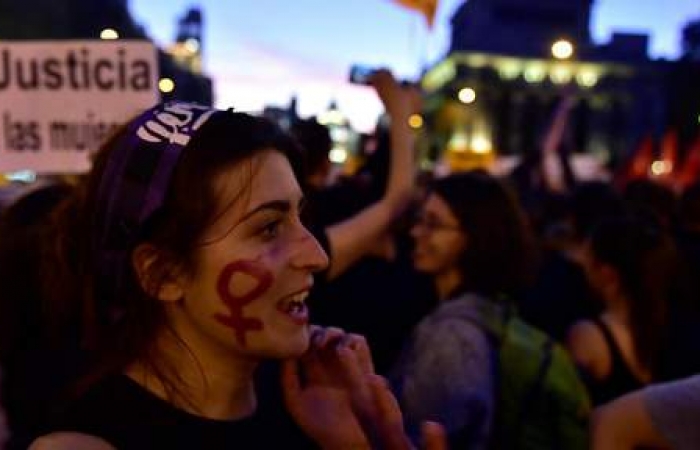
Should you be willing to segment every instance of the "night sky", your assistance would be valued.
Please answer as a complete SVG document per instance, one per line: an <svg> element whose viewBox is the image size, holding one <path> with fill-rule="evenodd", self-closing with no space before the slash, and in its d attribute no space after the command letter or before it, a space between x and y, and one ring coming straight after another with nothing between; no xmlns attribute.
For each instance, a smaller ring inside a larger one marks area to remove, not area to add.
<svg viewBox="0 0 700 450"><path fill-rule="evenodd" d="M402 77L415 78L423 67L439 59L445 52L449 42L449 19L462 0L441 0L434 29L428 30L422 17L387 0L200 0L129 0L132 13L158 43L167 44L174 40L176 19L191 5L198 4L203 8L205 23L205 71L214 78L217 105L246 110L259 110L266 104L286 105L294 94L298 95L301 115L309 115L322 111L334 99L356 127L365 130L371 128L380 109L378 101L368 89L348 85L345 81L350 64L357 63L389 67ZM650 53L652 57L676 58L680 51L680 29L690 18L700 18L700 2L696 0L598 0L594 6L591 32L596 43L607 42L613 31L649 32L651 36Z"/></svg>

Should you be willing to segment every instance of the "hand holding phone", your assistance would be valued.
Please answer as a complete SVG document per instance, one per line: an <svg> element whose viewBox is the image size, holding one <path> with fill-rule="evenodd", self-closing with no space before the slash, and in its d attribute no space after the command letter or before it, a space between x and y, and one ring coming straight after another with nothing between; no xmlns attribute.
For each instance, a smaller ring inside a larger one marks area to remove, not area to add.
<svg viewBox="0 0 700 450"><path fill-rule="evenodd" d="M350 70L349 77L349 82L356 84L369 84L369 80L376 70L372 67L361 65L353 65Z"/></svg>

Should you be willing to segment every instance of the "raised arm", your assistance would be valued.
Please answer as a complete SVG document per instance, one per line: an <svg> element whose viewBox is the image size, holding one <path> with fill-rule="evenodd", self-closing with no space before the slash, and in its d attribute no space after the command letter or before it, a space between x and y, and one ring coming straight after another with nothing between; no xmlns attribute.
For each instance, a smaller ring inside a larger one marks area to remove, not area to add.
<svg viewBox="0 0 700 450"><path fill-rule="evenodd" d="M391 223L403 212L410 201L413 187L415 170L414 163L414 135L408 124L408 118L413 111L416 92L401 86L388 71L380 70L372 78L372 82L390 118L391 154L388 180L384 197L343 222L327 227L326 232L330 246L331 260L327 276L330 280L339 275L363 256L368 254L380 245Z"/></svg>
<svg viewBox="0 0 700 450"><path fill-rule="evenodd" d="M544 138L542 146L542 165L541 169L544 183L548 191L553 192L565 192L567 189L566 168L563 164L568 164L568 161L564 161L559 152L560 147L566 130L568 125L570 113L576 101L573 95L567 93L558 105L551 124Z"/></svg>

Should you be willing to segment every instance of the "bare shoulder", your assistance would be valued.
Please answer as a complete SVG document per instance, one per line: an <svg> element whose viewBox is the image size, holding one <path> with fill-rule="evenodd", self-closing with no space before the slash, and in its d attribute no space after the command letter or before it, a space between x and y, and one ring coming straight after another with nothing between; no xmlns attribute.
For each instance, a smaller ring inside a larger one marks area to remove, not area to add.
<svg viewBox="0 0 700 450"><path fill-rule="evenodd" d="M598 379L604 378L609 370L610 362L610 356L604 336L598 326L592 320L581 320L573 325L568 332L567 341L567 347L575 362L578 366L585 370Z"/></svg>
<svg viewBox="0 0 700 450"><path fill-rule="evenodd" d="M580 320L572 325L568 333L568 342L579 342L592 343L598 341L603 344L605 343L599 327L591 320Z"/></svg>
<svg viewBox="0 0 700 450"><path fill-rule="evenodd" d="M72 432L56 432L41 437L35 440L28 449L31 450L117 450L112 445L97 437L85 434Z"/></svg>

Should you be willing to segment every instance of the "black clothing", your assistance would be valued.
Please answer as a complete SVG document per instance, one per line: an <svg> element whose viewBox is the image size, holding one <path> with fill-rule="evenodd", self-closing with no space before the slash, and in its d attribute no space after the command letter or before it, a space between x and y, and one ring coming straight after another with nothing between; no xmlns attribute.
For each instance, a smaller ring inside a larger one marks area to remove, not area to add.
<svg viewBox="0 0 700 450"><path fill-rule="evenodd" d="M595 317L600 309L592 299L588 282L582 268L576 263L570 260L559 252L550 251L544 254L543 263L534 285L517 297L518 312L525 321L544 331L553 338L561 342L565 341L568 331L573 324L582 319Z"/></svg>
<svg viewBox="0 0 700 450"><path fill-rule="evenodd" d="M671 302L668 313L668 323L663 338L663 346L658 358L658 362L654 372L654 382L663 382L681 379L700 373L700 315L693 305L680 304Z"/></svg>
<svg viewBox="0 0 700 450"><path fill-rule="evenodd" d="M309 225L313 229L322 229L325 227L339 223L349 218L358 213L370 204L372 200L367 193L358 186L350 182L346 182L322 189L309 188L305 189L306 204L302 212L302 218L305 224Z"/></svg>
<svg viewBox="0 0 700 450"><path fill-rule="evenodd" d="M283 433L286 441L281 441L277 422L269 422L266 415L258 410L255 415L243 419L230 421L209 419L197 416L176 408L169 403L151 393L125 375L114 375L104 379L87 392L82 398L61 413L60 417L49 431L76 431L100 437L119 449L221 449L314 448L308 441L304 444L288 440L291 434Z"/></svg>
<svg viewBox="0 0 700 450"><path fill-rule="evenodd" d="M600 328L610 352L612 365L610 373L606 379L600 381L592 382L590 388L591 395L594 405L601 405L628 393L644 387L644 383L635 376L623 358L622 354L608 326L601 319L597 318L592 321Z"/></svg>
<svg viewBox="0 0 700 450"><path fill-rule="evenodd" d="M410 248L407 242L399 238L397 242L397 256L394 262L375 257L363 257L334 280L329 281L324 273L316 273L314 286L307 300L311 315L311 324L339 327L348 332L360 334L366 338L372 353L376 373L385 374L392 367L412 329L438 303L430 277L414 271L409 254ZM308 228L332 260L330 245L324 226L313 223Z"/></svg>
<svg viewBox="0 0 700 450"><path fill-rule="evenodd" d="M668 308L668 323L665 328L663 348L659 355L659 360L655 369L654 378L655 382L671 381L691 376L700 373L700 232L688 230L679 230L676 234L676 245L681 256L682 272L674 291L669 297Z"/></svg>
<svg viewBox="0 0 700 450"><path fill-rule="evenodd" d="M332 282L321 282L315 285L307 301L310 306L312 323L325 326L337 326L346 331L363 335L369 344L377 373L384 374L393 366L414 326L436 306L437 300L430 278L413 270L410 260L405 256L399 256L395 262L388 262L378 258L364 258Z"/></svg>

